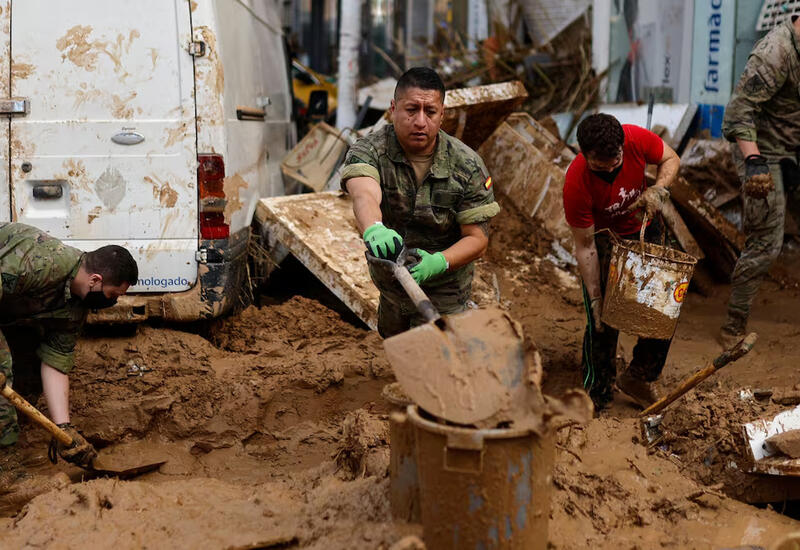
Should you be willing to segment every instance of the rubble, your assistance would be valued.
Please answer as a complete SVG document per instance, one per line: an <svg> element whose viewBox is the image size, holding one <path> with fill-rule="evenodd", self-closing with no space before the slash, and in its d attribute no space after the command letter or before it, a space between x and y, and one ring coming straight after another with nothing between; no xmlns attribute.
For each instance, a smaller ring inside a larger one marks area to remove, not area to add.
<svg viewBox="0 0 800 550"><path fill-rule="evenodd" d="M513 121L503 123L478 150L494 180L497 192L507 196L529 216L539 222L550 236L571 248L571 233L565 218L562 203L562 191L566 170L554 162L557 157L561 165L568 164L569 153L553 144L558 141L526 114L515 115ZM543 137L546 145L542 151L534 143L542 143Z"/></svg>

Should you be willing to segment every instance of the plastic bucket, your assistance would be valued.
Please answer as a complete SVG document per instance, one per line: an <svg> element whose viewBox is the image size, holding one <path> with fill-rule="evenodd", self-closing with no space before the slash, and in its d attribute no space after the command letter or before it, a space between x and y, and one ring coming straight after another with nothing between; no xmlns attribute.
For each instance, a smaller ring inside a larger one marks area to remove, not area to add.
<svg viewBox="0 0 800 550"><path fill-rule="evenodd" d="M389 467L390 483L390 502L392 515L394 519L416 522L420 522L420 505L418 475L414 428L408 421L406 410L412 401L404 393L399 383L397 382L384 386L382 396L393 406L389 416L390 428L390 463Z"/></svg>
<svg viewBox="0 0 800 550"><path fill-rule="evenodd" d="M417 407L412 405L407 408L408 418L415 428L419 474L423 535L426 546L437 550L454 549L547 549L554 445L552 437L540 437L527 430L501 429L474 429L444 425L422 417Z"/></svg>
<svg viewBox="0 0 800 550"><path fill-rule="evenodd" d="M613 244L603 306L602 321L610 326L626 333L642 337L668 340L672 338L697 260L689 254L657 244L627 240L618 240Z"/></svg>

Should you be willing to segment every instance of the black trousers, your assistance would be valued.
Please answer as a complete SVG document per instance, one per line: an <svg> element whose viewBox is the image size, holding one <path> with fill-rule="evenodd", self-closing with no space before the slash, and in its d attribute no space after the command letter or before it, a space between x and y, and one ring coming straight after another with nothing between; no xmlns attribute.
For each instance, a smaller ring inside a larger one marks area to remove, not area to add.
<svg viewBox="0 0 800 550"><path fill-rule="evenodd" d="M596 331L593 323L588 293L584 285L583 293L587 322L584 334L582 364L583 362L584 387L588 392L598 410L613 400L613 387L616 377L616 353L619 331L603 323L603 332ZM671 341L646 338L639 338L633 350L633 358L628 368L634 377L650 382L657 379L664 367ZM600 267L601 289L604 297L611 256L613 241L607 231L594 235ZM659 215L645 231L645 241L660 244L664 234L664 227ZM624 239L639 240L639 232L635 234L620 236Z"/></svg>

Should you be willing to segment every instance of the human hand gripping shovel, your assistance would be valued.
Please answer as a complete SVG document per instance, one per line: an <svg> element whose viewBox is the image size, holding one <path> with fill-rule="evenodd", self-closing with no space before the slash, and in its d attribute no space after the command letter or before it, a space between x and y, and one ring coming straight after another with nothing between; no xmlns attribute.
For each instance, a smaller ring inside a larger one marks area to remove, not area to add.
<svg viewBox="0 0 800 550"><path fill-rule="evenodd" d="M655 445L663 436L660 429L660 425L664 415L659 413L690 390L719 370L741 358L752 349L757 339L757 334L753 331L737 344L720 355L709 365L685 379L672 391L641 412L639 416L642 420L642 432L649 445Z"/></svg>
<svg viewBox="0 0 800 550"><path fill-rule="evenodd" d="M0 372L0 394L10 402L21 412L46 430L62 445L69 448L73 443L73 437L45 416L6 384L6 377ZM155 470L167 461L152 462L130 466L111 463L103 457L96 457L87 465L82 467L87 470L100 475L108 475L118 477L131 477ZM51 456L51 461L55 457Z"/></svg>

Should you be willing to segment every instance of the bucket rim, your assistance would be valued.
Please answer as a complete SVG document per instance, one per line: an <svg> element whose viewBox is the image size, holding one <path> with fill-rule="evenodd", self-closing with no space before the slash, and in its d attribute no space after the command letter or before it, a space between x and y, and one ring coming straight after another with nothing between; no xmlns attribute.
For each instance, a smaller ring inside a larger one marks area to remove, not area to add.
<svg viewBox="0 0 800 550"><path fill-rule="evenodd" d="M644 243L651 247L656 247L662 249L666 249L679 256L676 258L667 258L653 254L649 252L645 251L643 256L663 261L690 266L695 266L698 260L693 256L685 252L672 248L653 243ZM623 249L631 251L641 256L642 252L641 242L627 239L621 239L613 244L614 248L618 246Z"/></svg>
<svg viewBox="0 0 800 550"><path fill-rule="evenodd" d="M424 418L419 414L417 405L409 404L406 410L408 418L414 425L444 436L453 435L477 436L481 439L506 439L522 437L526 437L535 433L529 429L513 428L489 428L485 429L456 426L447 426Z"/></svg>
<svg viewBox="0 0 800 550"><path fill-rule="evenodd" d="M404 408L413 403L413 402L410 398L404 399L392 394L390 388L399 387L402 389L399 382L392 382L384 386L381 393L382 397L388 401L392 405Z"/></svg>

